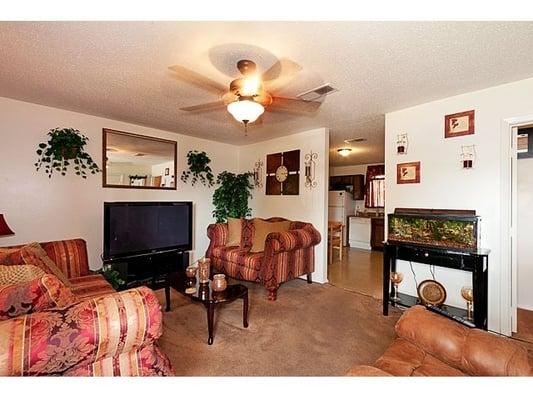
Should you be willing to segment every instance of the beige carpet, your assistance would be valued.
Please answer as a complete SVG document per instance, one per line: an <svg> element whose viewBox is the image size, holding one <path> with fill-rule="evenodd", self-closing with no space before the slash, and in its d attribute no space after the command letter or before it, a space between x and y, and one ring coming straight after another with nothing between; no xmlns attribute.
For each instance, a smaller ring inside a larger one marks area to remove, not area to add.
<svg viewBox="0 0 533 400"><path fill-rule="evenodd" d="M250 301L249 328L242 328L242 300L218 307L215 316L215 338L213 346L207 345L207 325L205 309L202 304L194 303L172 290L172 310L164 315L164 331L160 341L161 346L170 359L177 375L184 376L340 376L355 364L371 364L382 354L393 338L393 326L401 314L394 308L388 317L381 316L381 301L329 285L309 284L302 280L295 280L285 284L279 289L277 302L267 302L265 289L257 284L245 282L249 289ZM158 291L158 296L164 305L163 291Z"/></svg>

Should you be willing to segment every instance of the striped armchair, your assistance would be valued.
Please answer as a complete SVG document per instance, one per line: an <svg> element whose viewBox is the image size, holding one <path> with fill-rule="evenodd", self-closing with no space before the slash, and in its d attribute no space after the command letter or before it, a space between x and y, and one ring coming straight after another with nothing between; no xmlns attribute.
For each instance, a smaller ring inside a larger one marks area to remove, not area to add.
<svg viewBox="0 0 533 400"><path fill-rule="evenodd" d="M0 376L30 376L53 375L86 376L165 376L174 374L167 356L163 354L157 344L157 339L162 335L162 316L161 307L155 295L150 289L143 287L117 293L100 274L89 271L85 241L81 239L41 243L39 247L32 244L0 249L0 264L14 265L39 263L47 275L15 285L0 286L0 305L0 337ZM41 258L32 258L35 253L26 249L33 247L47 254L39 254Z"/></svg>
<svg viewBox="0 0 533 400"><path fill-rule="evenodd" d="M268 300L275 301L277 297L277 292L281 284L307 274L307 282L311 284L311 275L314 270L314 247L321 242L320 233L309 223L292 221L288 231L271 233L266 237L264 252L250 253L254 229L253 220L243 219L241 239L241 246L226 246L228 235L228 227L226 223L212 224L208 226L207 233L210 243L205 256L210 258L213 266L216 270L236 279L261 283L268 291ZM268 218L264 221L272 222L287 221L285 218Z"/></svg>

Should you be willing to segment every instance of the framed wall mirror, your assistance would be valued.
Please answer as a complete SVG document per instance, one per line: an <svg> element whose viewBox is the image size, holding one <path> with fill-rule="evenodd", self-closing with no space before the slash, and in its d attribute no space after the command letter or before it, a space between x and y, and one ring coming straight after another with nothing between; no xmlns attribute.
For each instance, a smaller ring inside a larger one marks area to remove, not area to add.
<svg viewBox="0 0 533 400"><path fill-rule="evenodd" d="M120 188L176 190L177 156L177 142L159 138L146 136L103 128L103 156L102 165L106 165L103 169L103 187Z"/></svg>

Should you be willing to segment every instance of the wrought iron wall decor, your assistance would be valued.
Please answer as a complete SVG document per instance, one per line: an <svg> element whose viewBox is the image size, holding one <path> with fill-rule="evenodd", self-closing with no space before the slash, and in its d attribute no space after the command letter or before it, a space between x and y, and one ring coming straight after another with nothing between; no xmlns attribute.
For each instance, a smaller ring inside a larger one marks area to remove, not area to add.
<svg viewBox="0 0 533 400"><path fill-rule="evenodd" d="M402 155L407 154L408 144L408 137L407 133L401 133L403 134L398 134L397 139L397 153L398 155Z"/></svg>
<svg viewBox="0 0 533 400"><path fill-rule="evenodd" d="M311 150L310 153L306 154L304 163L305 169L305 186L310 189L317 187L316 176L316 161L318 158L318 153L315 153Z"/></svg>
<svg viewBox="0 0 533 400"><path fill-rule="evenodd" d="M465 169L469 169L473 168L476 156L475 145L471 145L469 146L461 146L461 160L462 168Z"/></svg>
<svg viewBox="0 0 533 400"><path fill-rule="evenodd" d="M257 162L256 160L253 170L253 175L254 187L258 188L262 188L263 186L262 178L263 170L263 165L264 165L263 161L259 160Z"/></svg>

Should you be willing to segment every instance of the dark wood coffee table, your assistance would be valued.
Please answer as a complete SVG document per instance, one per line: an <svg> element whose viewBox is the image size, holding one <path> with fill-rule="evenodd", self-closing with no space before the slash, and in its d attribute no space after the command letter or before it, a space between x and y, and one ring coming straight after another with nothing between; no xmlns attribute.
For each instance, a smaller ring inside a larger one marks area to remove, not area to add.
<svg viewBox="0 0 533 400"><path fill-rule="evenodd" d="M228 284L226 289L221 292L216 292L211 290L211 281L201 284L197 278L187 278L183 272L176 272L168 276L166 286L165 284L166 312L170 311L170 288L172 287L180 293L192 299L193 301L200 302L205 306L207 312L208 332L208 344L211 345L214 340L214 334L213 330L215 309L217 305L231 302L239 298L243 298L243 327L248 328L248 291L247 287L241 284Z"/></svg>

